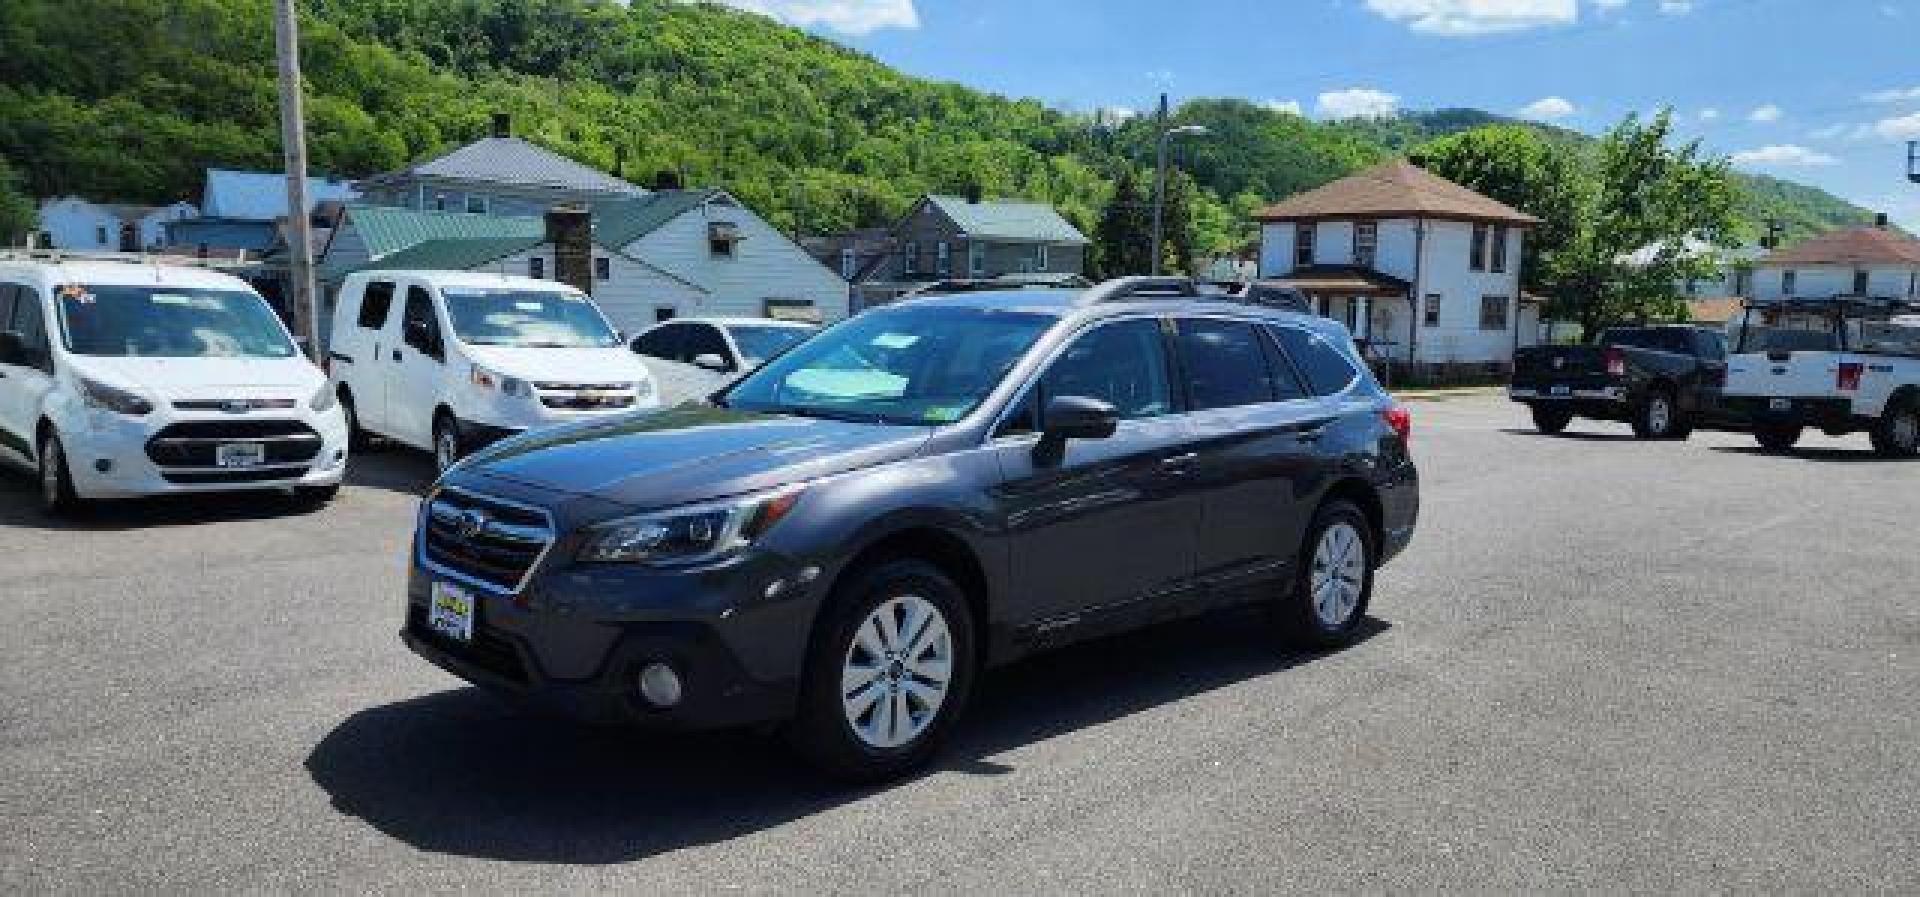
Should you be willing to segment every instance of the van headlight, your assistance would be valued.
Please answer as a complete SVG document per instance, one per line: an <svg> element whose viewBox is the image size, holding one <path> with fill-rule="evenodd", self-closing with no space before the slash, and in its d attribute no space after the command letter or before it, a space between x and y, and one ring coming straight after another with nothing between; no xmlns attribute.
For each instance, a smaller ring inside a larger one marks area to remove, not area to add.
<svg viewBox="0 0 1920 897"><path fill-rule="evenodd" d="M139 417L152 412L154 408L153 402L136 392L111 386L84 378L78 378L84 404L91 408L101 409L128 416Z"/></svg>
<svg viewBox="0 0 1920 897"><path fill-rule="evenodd" d="M309 406L312 411L319 413L327 412L337 405L337 395L332 383L328 381L323 383L309 400Z"/></svg>
<svg viewBox="0 0 1920 897"><path fill-rule="evenodd" d="M724 557L747 547L789 514L804 492L804 487L787 487L749 496L612 520L591 527L577 556L580 561L592 563L634 563L668 565L692 564Z"/></svg>
<svg viewBox="0 0 1920 897"><path fill-rule="evenodd" d="M526 396L532 393L526 381L496 373L474 364L470 369L470 380L474 385L487 389L495 389L508 396Z"/></svg>

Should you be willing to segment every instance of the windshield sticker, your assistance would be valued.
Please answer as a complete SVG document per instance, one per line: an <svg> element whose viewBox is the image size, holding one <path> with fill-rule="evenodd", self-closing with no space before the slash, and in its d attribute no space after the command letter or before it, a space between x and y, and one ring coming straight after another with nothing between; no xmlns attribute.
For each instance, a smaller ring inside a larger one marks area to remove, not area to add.
<svg viewBox="0 0 1920 897"><path fill-rule="evenodd" d="M937 423L949 423L957 420L964 410L962 406L934 406L926 409L923 415L925 420Z"/></svg>
<svg viewBox="0 0 1920 897"><path fill-rule="evenodd" d="M893 350L901 350L909 348L916 344L921 338L917 335L902 333L888 332L876 335L871 341L871 345L879 348Z"/></svg>
<svg viewBox="0 0 1920 897"><path fill-rule="evenodd" d="M478 298L486 296L486 292L482 290L467 288L443 288L441 292L447 298Z"/></svg>
<svg viewBox="0 0 1920 897"><path fill-rule="evenodd" d="M521 311L534 312L542 311L545 307L543 303L536 301L515 301L515 308Z"/></svg>
<svg viewBox="0 0 1920 897"><path fill-rule="evenodd" d="M59 295L62 299L85 304L90 304L96 301L93 294L80 285L66 285L59 290Z"/></svg>

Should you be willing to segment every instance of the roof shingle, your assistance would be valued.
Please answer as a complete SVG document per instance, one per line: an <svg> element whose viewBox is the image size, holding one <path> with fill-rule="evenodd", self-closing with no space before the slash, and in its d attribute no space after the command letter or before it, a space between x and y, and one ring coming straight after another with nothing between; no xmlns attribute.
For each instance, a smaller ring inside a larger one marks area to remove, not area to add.
<svg viewBox="0 0 1920 897"><path fill-rule="evenodd" d="M723 194L716 189L658 191L641 197L610 200L594 204L594 237L604 245L623 248L683 214Z"/></svg>
<svg viewBox="0 0 1920 897"><path fill-rule="evenodd" d="M1760 263L1770 265L1813 265L1824 264L1847 265L1920 265L1920 241L1888 228L1874 227L1858 227L1828 232L1778 250L1766 256Z"/></svg>
<svg viewBox="0 0 1920 897"><path fill-rule="evenodd" d="M420 211L389 207L356 205L348 207L346 217L357 229L365 243L370 257L376 259L431 240L449 240L515 238L544 238L545 222L542 218L527 216L497 216L454 212Z"/></svg>
<svg viewBox="0 0 1920 897"><path fill-rule="evenodd" d="M962 197L930 194L927 199L937 207L969 237L1054 243L1087 244L1089 240L1053 207L1047 204L1021 201L989 200L973 203Z"/></svg>
<svg viewBox="0 0 1920 897"><path fill-rule="evenodd" d="M541 245L545 237L507 237L429 240L386 255L364 266L361 270L468 270Z"/></svg>
<svg viewBox="0 0 1920 897"><path fill-rule="evenodd" d="M1406 162L1397 159L1272 204L1255 215L1256 220L1275 221L1352 217L1384 218L1399 217L1420 217L1533 225L1540 219Z"/></svg>
<svg viewBox="0 0 1920 897"><path fill-rule="evenodd" d="M488 137L472 142L396 175L386 175L374 180L389 180L410 175L522 186L546 187L580 192L619 195L645 195L646 190L622 179L574 161L523 139L514 137Z"/></svg>

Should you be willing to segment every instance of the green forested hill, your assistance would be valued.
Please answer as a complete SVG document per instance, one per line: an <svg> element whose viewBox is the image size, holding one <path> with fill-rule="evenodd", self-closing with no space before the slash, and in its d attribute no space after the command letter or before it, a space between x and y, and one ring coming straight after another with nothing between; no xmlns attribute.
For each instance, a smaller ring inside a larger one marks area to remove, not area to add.
<svg viewBox="0 0 1920 897"><path fill-rule="evenodd" d="M723 184L781 224L818 232L885 222L922 191L956 191L976 183L991 195L1018 195L1053 201L1089 232L1119 170L1151 163L1152 136L1144 121L1103 129L1089 117L901 74L862 54L759 17L715 6L644 0L623 6L602 0L306 0L303 38L314 167L350 177L396 168L479 136L493 110L510 111L518 134L607 170L624 154L626 175L638 181L669 168L695 184ZM17 170L26 193L153 201L195 196L204 167L279 168L270 0L8 0L0 5L0 158ZM1386 120L1317 123L1234 100L1199 100L1180 109L1181 119L1209 124L1217 136L1182 146L1183 161L1201 185L1193 213L1203 248L1229 248L1252 235L1243 212L1436 137L1501 119L1468 109L1409 114ZM1781 214L1803 229L1862 219L1866 213L1817 190L1770 179L1749 179L1753 213Z"/></svg>

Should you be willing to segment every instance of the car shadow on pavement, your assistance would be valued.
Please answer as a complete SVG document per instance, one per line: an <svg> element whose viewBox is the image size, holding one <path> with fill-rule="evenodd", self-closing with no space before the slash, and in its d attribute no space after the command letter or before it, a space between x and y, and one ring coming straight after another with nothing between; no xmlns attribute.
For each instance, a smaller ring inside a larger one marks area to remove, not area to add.
<svg viewBox="0 0 1920 897"><path fill-rule="evenodd" d="M41 510L36 482L29 476L16 476L9 471L0 473L0 528L21 527L55 531L118 531L296 517L322 510L302 503L283 491L263 491L167 496L95 502L87 506L78 516L66 518L52 516Z"/></svg>
<svg viewBox="0 0 1920 897"><path fill-rule="evenodd" d="M869 796L878 790L839 787L802 766L773 738L748 732L665 735L586 726L519 715L476 688L461 688L368 709L348 717L317 744L304 764L315 782L330 795L335 807L420 850L502 860L576 864L619 863L750 834ZM1291 652L1276 647L1269 627L1249 624L1250 610L1184 621L1046 654L988 674L934 774L999 775L1013 771L993 758L1001 752L1311 662L1326 654ZM1360 644L1387 631L1391 625L1370 617L1363 625Z"/></svg>
<svg viewBox="0 0 1920 897"><path fill-rule="evenodd" d="M351 487L377 489L417 496L425 493L437 477L432 456L425 452L399 446L382 444L372 448L356 450L349 458L346 484Z"/></svg>
<svg viewBox="0 0 1920 897"><path fill-rule="evenodd" d="M1535 429L1523 428L1502 428L1502 432L1513 435L1530 436L1551 439L1584 440L1589 441L1636 441L1637 437L1630 432L1618 433L1612 432L1566 431L1556 434L1543 433Z"/></svg>
<svg viewBox="0 0 1920 897"><path fill-rule="evenodd" d="M1766 456L1832 463L1915 463L1907 459L1890 458L1879 455L1870 449L1853 449L1818 447L1800 447L1784 453L1770 451L1755 445L1751 446L1713 446L1712 451L1753 456Z"/></svg>

